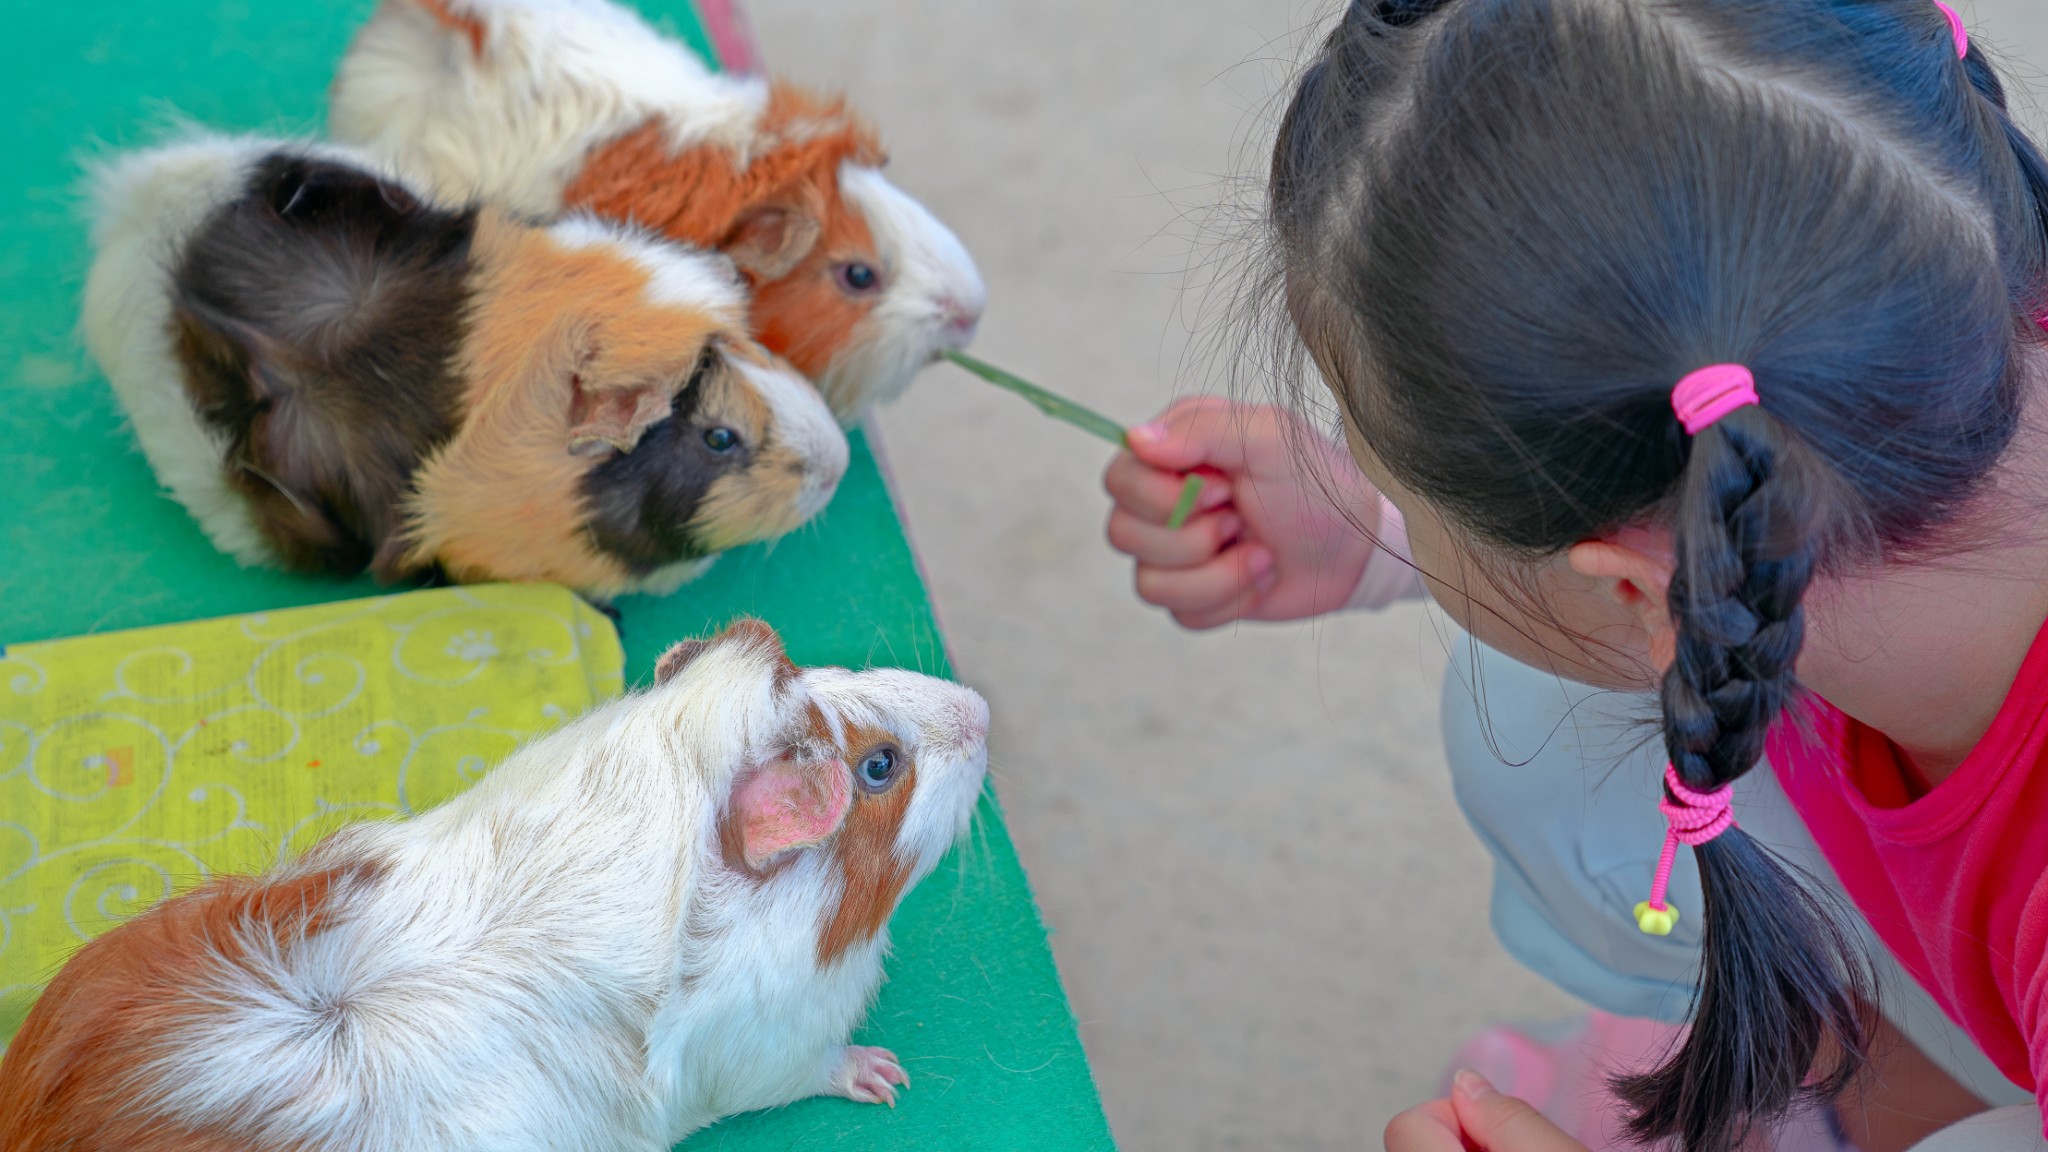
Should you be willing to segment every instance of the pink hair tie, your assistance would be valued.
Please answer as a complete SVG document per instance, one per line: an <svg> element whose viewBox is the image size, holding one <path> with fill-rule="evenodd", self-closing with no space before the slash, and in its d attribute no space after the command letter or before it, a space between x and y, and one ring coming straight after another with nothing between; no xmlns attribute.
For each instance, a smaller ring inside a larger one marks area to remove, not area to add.
<svg viewBox="0 0 2048 1152"><path fill-rule="evenodd" d="M1661 936L1670 935L1678 918L1678 909L1666 902L1669 878L1679 844L1696 847L1708 843L1735 824L1731 805L1732 784L1706 792L1696 791L1685 785L1673 765L1667 764L1664 780L1666 795L1658 805L1669 826L1648 900L1635 905L1634 913L1640 930L1647 934Z"/></svg>
<svg viewBox="0 0 2048 1152"><path fill-rule="evenodd" d="M1951 5L1940 0L1934 0L1935 6L1939 8L1949 23L1958 58L1967 57L1969 45L1969 37L1962 18Z"/></svg>
<svg viewBox="0 0 2048 1152"><path fill-rule="evenodd" d="M1745 366L1738 364L1720 364L1699 369L1683 377L1674 388L1672 394L1673 410L1688 435L1696 435L1730 413L1743 407L1760 404L1753 375Z"/></svg>

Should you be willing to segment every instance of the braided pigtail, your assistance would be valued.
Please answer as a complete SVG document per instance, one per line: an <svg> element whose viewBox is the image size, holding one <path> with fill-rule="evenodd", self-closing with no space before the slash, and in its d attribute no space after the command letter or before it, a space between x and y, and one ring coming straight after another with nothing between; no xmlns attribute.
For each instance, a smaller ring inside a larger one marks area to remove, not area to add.
<svg viewBox="0 0 2048 1152"><path fill-rule="evenodd" d="M1667 804L1724 788L1759 763L1767 730L1796 693L1794 666L1803 639L1803 600L1826 529L1821 510L1838 505L1826 465L1769 413L1754 405L1729 414L1697 434L1674 495L1673 521L1677 566L1669 587L1669 611L1676 629L1676 652L1661 689L1665 739L1681 795L1667 795ZM1871 1003L1871 980L1854 943L1832 922L1825 909L1776 859L1734 826L1695 847L1704 892L1702 968L1692 1027L1682 1046L1661 1068L1616 1082L1634 1111L1630 1131L1644 1142L1676 1137L1686 1152L1730 1152L1749 1134L1804 1101L1832 1099L1855 1074L1864 1059L1865 1037L1858 1002Z"/></svg>

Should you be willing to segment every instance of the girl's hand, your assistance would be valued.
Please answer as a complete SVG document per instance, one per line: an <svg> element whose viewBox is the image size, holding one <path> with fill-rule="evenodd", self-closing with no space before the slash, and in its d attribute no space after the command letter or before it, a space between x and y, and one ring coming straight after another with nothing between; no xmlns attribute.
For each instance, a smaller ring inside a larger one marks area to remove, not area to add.
<svg viewBox="0 0 2048 1152"><path fill-rule="evenodd" d="M1112 547L1136 559L1136 587L1140 599L1168 610L1179 624L1192 629L1212 628L1238 619L1287 620L1318 615L1343 605L1356 587L1374 547L1367 533L1376 529L1378 500L1344 448L1290 413L1272 407L1235 405L1218 396L1180 400L1152 422L1129 430L1130 450L1116 455L1103 480L1115 503L1106 530ZM1195 514L1178 531L1165 528L1187 473L1205 477Z"/></svg>
<svg viewBox="0 0 2048 1152"><path fill-rule="evenodd" d="M1585 1146L1565 1133L1525 1101L1500 1093L1478 1073L1467 1070L1457 1073L1450 1098L1434 1100L1400 1114L1387 1127L1384 1138L1385 1152L1588 1152Z"/></svg>

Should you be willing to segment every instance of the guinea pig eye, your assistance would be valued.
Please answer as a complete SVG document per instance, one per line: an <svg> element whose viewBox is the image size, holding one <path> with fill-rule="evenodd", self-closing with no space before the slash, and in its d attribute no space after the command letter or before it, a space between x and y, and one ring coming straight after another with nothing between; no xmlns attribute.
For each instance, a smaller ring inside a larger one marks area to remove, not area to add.
<svg viewBox="0 0 2048 1152"><path fill-rule="evenodd" d="M855 294L867 294L880 288L880 276L874 267L866 263L857 261L840 264L835 270L836 279L843 290Z"/></svg>
<svg viewBox="0 0 2048 1152"><path fill-rule="evenodd" d="M871 751L860 763L857 770L858 780L865 789L878 792L887 788L896 776L899 759L897 751L887 745Z"/></svg>
<svg viewBox="0 0 2048 1152"><path fill-rule="evenodd" d="M710 450L717 453L723 453L731 450L739 444L739 437L732 429L721 426L714 426L703 431L703 441Z"/></svg>

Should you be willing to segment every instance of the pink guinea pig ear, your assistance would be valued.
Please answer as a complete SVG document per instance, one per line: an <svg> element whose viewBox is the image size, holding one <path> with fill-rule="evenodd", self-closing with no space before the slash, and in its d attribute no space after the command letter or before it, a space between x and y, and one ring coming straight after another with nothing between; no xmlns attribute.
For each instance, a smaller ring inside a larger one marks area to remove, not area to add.
<svg viewBox="0 0 2048 1152"><path fill-rule="evenodd" d="M807 761L781 757L743 775L735 786L729 802L723 838L728 855L740 858L751 871L761 872L792 851L821 844L837 831L846 818L851 801L850 771L842 760Z"/></svg>
<svg viewBox="0 0 2048 1152"><path fill-rule="evenodd" d="M668 385L658 382L608 386L579 374L573 376L568 450L575 455L599 455L611 448L623 453L632 451L649 428L672 415L673 399Z"/></svg>

